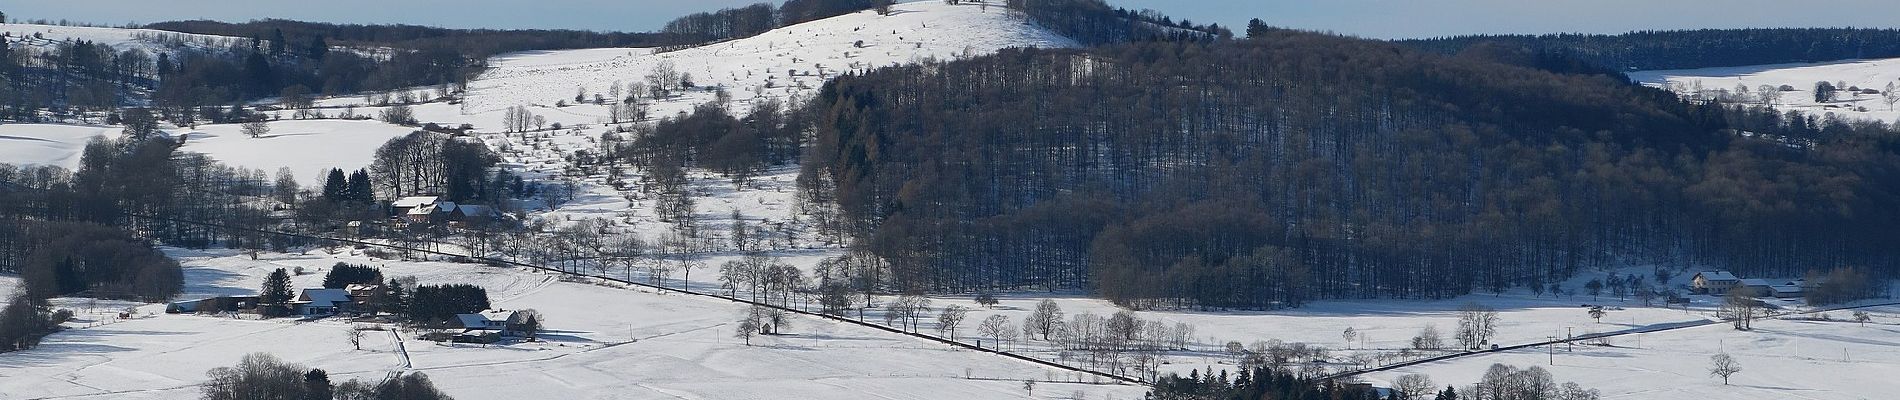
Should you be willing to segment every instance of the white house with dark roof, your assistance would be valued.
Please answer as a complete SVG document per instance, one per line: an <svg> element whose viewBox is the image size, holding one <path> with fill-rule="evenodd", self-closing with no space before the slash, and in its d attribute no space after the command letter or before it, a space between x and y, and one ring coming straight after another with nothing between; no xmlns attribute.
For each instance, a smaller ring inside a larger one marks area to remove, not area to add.
<svg viewBox="0 0 1900 400"><path fill-rule="evenodd" d="M1723 294L1742 285L1742 280L1734 275L1726 271L1705 271L1696 273L1692 278L1691 287L1695 293L1706 294Z"/></svg>
<svg viewBox="0 0 1900 400"><path fill-rule="evenodd" d="M346 289L304 289L290 304L295 314L304 316L335 314L341 312L346 312L353 308L353 301Z"/></svg>

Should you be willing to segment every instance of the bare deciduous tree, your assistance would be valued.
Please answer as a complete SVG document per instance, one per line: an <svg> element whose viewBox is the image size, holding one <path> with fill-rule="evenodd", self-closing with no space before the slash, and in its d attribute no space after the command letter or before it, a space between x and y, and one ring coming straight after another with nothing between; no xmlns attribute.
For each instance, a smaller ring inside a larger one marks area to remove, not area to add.
<svg viewBox="0 0 1900 400"><path fill-rule="evenodd" d="M1711 364L1709 372L1712 376L1718 376L1722 378L1725 386L1729 383L1730 376L1741 371L1742 369L1737 360L1726 353L1722 353L1711 356Z"/></svg>
<svg viewBox="0 0 1900 400"><path fill-rule="evenodd" d="M1430 398L1437 386L1428 375L1414 373L1401 376L1394 380L1392 388L1395 392L1391 398L1397 400L1407 400Z"/></svg>

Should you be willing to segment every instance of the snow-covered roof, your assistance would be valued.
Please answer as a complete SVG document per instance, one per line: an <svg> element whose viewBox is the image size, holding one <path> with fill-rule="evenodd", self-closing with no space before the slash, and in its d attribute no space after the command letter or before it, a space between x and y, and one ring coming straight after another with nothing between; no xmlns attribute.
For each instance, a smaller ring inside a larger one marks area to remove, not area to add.
<svg viewBox="0 0 1900 400"><path fill-rule="evenodd" d="M442 201L435 203L437 210L444 213L453 211L457 206L455 203L447 201Z"/></svg>
<svg viewBox="0 0 1900 400"><path fill-rule="evenodd" d="M298 300L311 302L321 305L324 303L334 304L339 303L346 303L351 301L348 296L348 291L344 289L304 289Z"/></svg>
<svg viewBox="0 0 1900 400"><path fill-rule="evenodd" d="M1703 271L1705 272L1700 272L1695 275L1704 278L1702 279L1713 281L1730 281L1739 280L1739 278L1732 274L1726 271Z"/></svg>
<svg viewBox="0 0 1900 400"><path fill-rule="evenodd" d="M436 196L416 196L412 197L404 197L392 203L392 207L403 208L409 208L418 207L435 203L439 197Z"/></svg>
<svg viewBox="0 0 1900 400"><path fill-rule="evenodd" d="M410 209L406 214L413 215L429 215L433 213L435 209L434 207L415 207Z"/></svg>
<svg viewBox="0 0 1900 400"><path fill-rule="evenodd" d="M1770 286L1772 285L1768 280L1764 279L1742 279L1741 284L1745 286Z"/></svg>
<svg viewBox="0 0 1900 400"><path fill-rule="evenodd" d="M491 208L487 206L479 205L459 205L457 211L464 215L473 216L484 216L490 214Z"/></svg>
<svg viewBox="0 0 1900 400"><path fill-rule="evenodd" d="M456 317L464 328L484 328L489 326L489 320L484 315L478 314L457 314Z"/></svg>
<svg viewBox="0 0 1900 400"><path fill-rule="evenodd" d="M515 313L511 311L506 312L486 311L479 313L471 313L457 314L456 319L466 329L482 329L499 327L507 322Z"/></svg>
<svg viewBox="0 0 1900 400"><path fill-rule="evenodd" d="M503 322L507 322L514 318L517 312L511 311L486 311L479 314L490 321Z"/></svg>
<svg viewBox="0 0 1900 400"><path fill-rule="evenodd" d="M1803 291L1802 287L1791 285L1777 285L1771 287L1771 290L1777 293L1799 293Z"/></svg>

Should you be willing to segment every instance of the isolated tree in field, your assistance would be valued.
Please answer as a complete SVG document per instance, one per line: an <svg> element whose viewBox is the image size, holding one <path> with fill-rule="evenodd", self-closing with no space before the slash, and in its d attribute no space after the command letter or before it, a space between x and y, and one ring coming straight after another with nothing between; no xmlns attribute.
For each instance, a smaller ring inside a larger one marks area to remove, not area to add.
<svg viewBox="0 0 1900 400"><path fill-rule="evenodd" d="M1353 327L1348 327L1342 331L1341 337L1345 342L1347 348L1351 348L1354 341L1357 337L1358 333Z"/></svg>
<svg viewBox="0 0 1900 400"><path fill-rule="evenodd" d="M1394 380L1392 389L1396 393L1390 398L1396 400L1408 400L1423 399L1432 395L1437 386L1428 375L1414 373L1400 376Z"/></svg>
<svg viewBox="0 0 1900 400"><path fill-rule="evenodd" d="M1826 81L1819 81L1814 86L1813 95L1816 103L1827 103L1834 99L1837 88L1835 85Z"/></svg>
<svg viewBox="0 0 1900 400"><path fill-rule="evenodd" d="M1871 322L1871 318L1870 314L1865 311L1856 310L1852 314L1853 319L1864 326L1866 323Z"/></svg>
<svg viewBox="0 0 1900 400"><path fill-rule="evenodd" d="M1605 285L1600 279L1592 279L1585 284L1584 286L1586 290L1592 297L1592 301L1598 300L1598 297L1602 292Z"/></svg>
<svg viewBox="0 0 1900 400"><path fill-rule="evenodd" d="M1469 303L1459 310L1459 325L1456 336L1462 346L1468 350L1480 348L1489 342L1495 333L1498 320L1498 315L1496 311L1490 308L1473 303Z"/></svg>
<svg viewBox="0 0 1900 400"><path fill-rule="evenodd" d="M1597 323L1601 323L1602 318L1605 314L1604 308L1600 306L1591 307L1588 311L1588 313Z"/></svg>
<svg viewBox="0 0 1900 400"><path fill-rule="evenodd" d="M247 136L254 138L258 138L269 133L270 129L265 121L252 121L241 124L241 132Z"/></svg>
<svg viewBox="0 0 1900 400"><path fill-rule="evenodd" d="M364 337L363 330L353 325L346 330L346 340L352 345L355 350L361 350L361 344Z"/></svg>
<svg viewBox="0 0 1900 400"><path fill-rule="evenodd" d="M980 293L975 297L974 301L988 309L994 309L994 306L999 303L998 299L992 294L988 293Z"/></svg>
<svg viewBox="0 0 1900 400"><path fill-rule="evenodd" d="M1042 299L1031 314L1025 317L1024 326L1025 331L1042 336L1042 340L1048 340L1055 325L1063 319L1063 313L1059 305L1050 299Z"/></svg>
<svg viewBox="0 0 1900 400"><path fill-rule="evenodd" d="M943 335L947 332L949 340L956 340L956 332L961 322L968 315L968 309L959 305L948 305L942 309L938 317L938 327L939 335Z"/></svg>
<svg viewBox="0 0 1900 400"><path fill-rule="evenodd" d="M1013 336L1016 329L1011 323L1008 317L1001 315L991 315L982 321L979 325L979 334L992 340L999 347L1004 339Z"/></svg>
<svg viewBox="0 0 1900 400"><path fill-rule="evenodd" d="M1709 373L1713 376L1717 376L1723 379L1724 385L1728 385L1730 376L1741 371L1742 369L1738 361L1733 357L1726 353L1721 353L1711 356Z"/></svg>

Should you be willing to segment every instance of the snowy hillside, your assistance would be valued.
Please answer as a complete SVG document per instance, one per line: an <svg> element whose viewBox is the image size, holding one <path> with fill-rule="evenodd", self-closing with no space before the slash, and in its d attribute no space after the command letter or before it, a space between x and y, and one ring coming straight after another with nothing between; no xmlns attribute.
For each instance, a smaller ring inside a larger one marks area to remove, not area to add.
<svg viewBox="0 0 1900 400"><path fill-rule="evenodd" d="M1818 116L1832 113L1838 116L1891 122L1900 117L1900 112L1888 105L1881 94L1848 92L1849 87L1884 91L1889 84L1900 85L1900 59L1856 60L1823 63L1783 64L1675 70L1641 71L1628 74L1633 81L1646 85L1669 89L1689 98L1737 97L1738 85L1748 88L1747 103L1763 104L1760 88L1765 85L1781 90L1784 85L1793 90L1782 91L1774 103L1777 109L1799 111ZM1813 90L1820 81L1842 84L1834 101L1817 104Z"/></svg>
<svg viewBox="0 0 1900 400"><path fill-rule="evenodd" d="M158 52L172 53L182 50L210 50L225 49L249 39L235 37L193 34L147 29L132 29L7 23L0 25L0 33L4 33L10 44L16 46L38 47L43 50L49 50L58 43L69 40L81 40L108 45L119 51L140 50L155 57Z"/></svg>
<svg viewBox="0 0 1900 400"><path fill-rule="evenodd" d="M802 92L810 94L826 80L839 74L931 58L946 59L962 55L980 55L1011 47L1075 47L1073 41L1035 27L997 7L982 7L973 4L947 5L935 0L898 4L889 17L866 11L780 28L753 37L679 51L656 54L653 49L601 49L515 53L492 59L493 69L471 84L471 111L487 111L528 104L550 105L561 99L572 99L578 87L590 93L604 92L610 85L640 82L661 62L672 62L677 71L691 75L697 85L725 87L740 102L758 95L780 97ZM671 115L657 108L654 115Z"/></svg>

